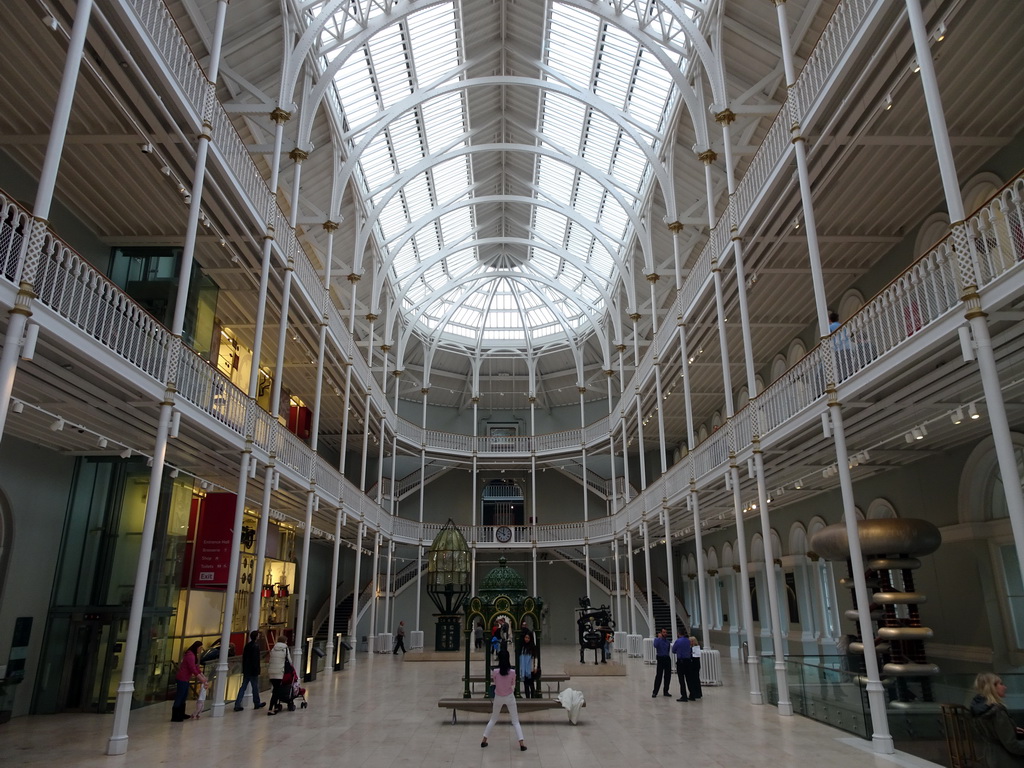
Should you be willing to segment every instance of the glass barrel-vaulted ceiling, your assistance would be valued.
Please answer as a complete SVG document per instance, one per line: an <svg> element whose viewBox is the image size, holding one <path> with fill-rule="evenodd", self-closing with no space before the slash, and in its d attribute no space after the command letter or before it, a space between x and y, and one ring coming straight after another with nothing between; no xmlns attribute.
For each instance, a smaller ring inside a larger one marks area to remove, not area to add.
<svg viewBox="0 0 1024 768"><path fill-rule="evenodd" d="M506 86L530 94L529 132L532 144L512 147L495 141L494 123L505 115L472 113L461 3L440 3L412 13L371 36L337 68L334 82L348 149L361 148L354 177L363 198L375 251L406 321L427 341L469 351L499 347L535 350L575 344L597 326L624 279L623 266L634 247L636 227L652 176L648 154L660 151L677 96L670 74L654 55L627 32L582 7L552 1L547 10L540 60L532 62L534 77L509 77ZM321 57L326 69L345 47L337 45L345 22L340 12L321 31ZM531 178L482 155L530 151ZM660 3L632 5L633 13L662 14ZM676 49L668 58L682 69L686 62ZM508 172L511 183L496 185L494 175ZM310 19L317 16L322 4L310 8Z"/></svg>

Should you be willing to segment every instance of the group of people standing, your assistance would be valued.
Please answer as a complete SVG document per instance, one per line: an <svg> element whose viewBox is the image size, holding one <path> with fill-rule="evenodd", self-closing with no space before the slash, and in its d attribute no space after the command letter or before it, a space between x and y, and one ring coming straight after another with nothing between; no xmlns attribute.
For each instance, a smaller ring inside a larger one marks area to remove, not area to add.
<svg viewBox="0 0 1024 768"><path fill-rule="evenodd" d="M201 641L195 641L184 653L176 674L176 694L172 708L172 722L182 722L188 719L198 719L204 708L209 682L202 669L203 646ZM291 662L290 651L285 638L282 633L268 652L268 673L272 690L268 716L273 716L287 706L290 711L296 709L290 694L292 685L297 679L297 674ZM263 651L261 647L259 630L252 630L242 653L242 682L234 703L234 711L242 711L247 690L251 692L254 711L268 706L260 698L260 681ZM188 694L193 679L198 680L200 686L194 714L189 718L185 713Z"/></svg>
<svg viewBox="0 0 1024 768"><path fill-rule="evenodd" d="M653 640L656 664L656 674L652 698L657 697L659 690L663 688L663 696L670 696L670 686L673 658L681 695L676 699L680 702L694 701L702 699L702 690L700 680L700 661L701 649L696 636L688 636L685 629L680 631L675 641L670 646L668 629L661 628Z"/></svg>

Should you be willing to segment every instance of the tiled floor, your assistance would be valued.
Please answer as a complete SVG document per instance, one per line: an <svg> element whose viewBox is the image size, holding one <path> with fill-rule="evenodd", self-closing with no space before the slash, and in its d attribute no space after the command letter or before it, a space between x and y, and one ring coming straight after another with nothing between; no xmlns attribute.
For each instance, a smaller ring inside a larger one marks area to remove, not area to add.
<svg viewBox="0 0 1024 768"><path fill-rule="evenodd" d="M404 662L401 656L360 654L355 665L309 684L309 708L268 718L263 711L234 713L229 706L224 717L174 724L169 721L169 704L140 709L132 713L128 754L114 758L103 755L113 717L76 714L20 718L0 727L0 766L151 766L163 764L194 768L216 765L283 768L399 768L405 766L529 766L545 768L659 767L740 768L745 766L855 768L903 766L931 767L935 765L902 753L890 756L873 755L867 742L798 716L780 717L773 706L751 706L741 665L724 660L725 686L706 688L702 702L678 703L676 681L672 680L672 698L652 698L653 668L636 659L626 661L628 675L617 677L576 677L565 685L583 691L587 704L576 727L569 723L566 711L555 710L522 716L528 752L520 752L505 714L492 733L486 751L478 746L487 715L459 712L457 725L450 724L450 711L437 709L438 698L461 695L462 664L450 662ZM579 667L574 648L545 648L545 667L552 672L568 663L568 673Z"/></svg>

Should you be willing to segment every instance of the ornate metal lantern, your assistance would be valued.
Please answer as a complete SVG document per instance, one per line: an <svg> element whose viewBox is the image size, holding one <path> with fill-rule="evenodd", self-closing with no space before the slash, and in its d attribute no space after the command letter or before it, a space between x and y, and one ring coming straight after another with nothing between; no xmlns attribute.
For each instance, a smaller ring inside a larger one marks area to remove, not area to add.
<svg viewBox="0 0 1024 768"><path fill-rule="evenodd" d="M435 636L435 651L458 651L460 646L460 613L462 605L470 589L471 557L465 537L450 518L431 544L428 555L427 592L439 612Z"/></svg>

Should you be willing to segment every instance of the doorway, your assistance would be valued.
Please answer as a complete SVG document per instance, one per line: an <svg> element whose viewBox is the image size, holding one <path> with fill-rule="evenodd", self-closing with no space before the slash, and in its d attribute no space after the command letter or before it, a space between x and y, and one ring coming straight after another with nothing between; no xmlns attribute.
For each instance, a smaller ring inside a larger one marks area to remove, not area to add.
<svg viewBox="0 0 1024 768"><path fill-rule="evenodd" d="M110 618L99 614L78 614L70 617L65 658L57 699L57 712L105 713L112 712L116 698L116 682L113 678L118 644L113 641L112 622Z"/></svg>

